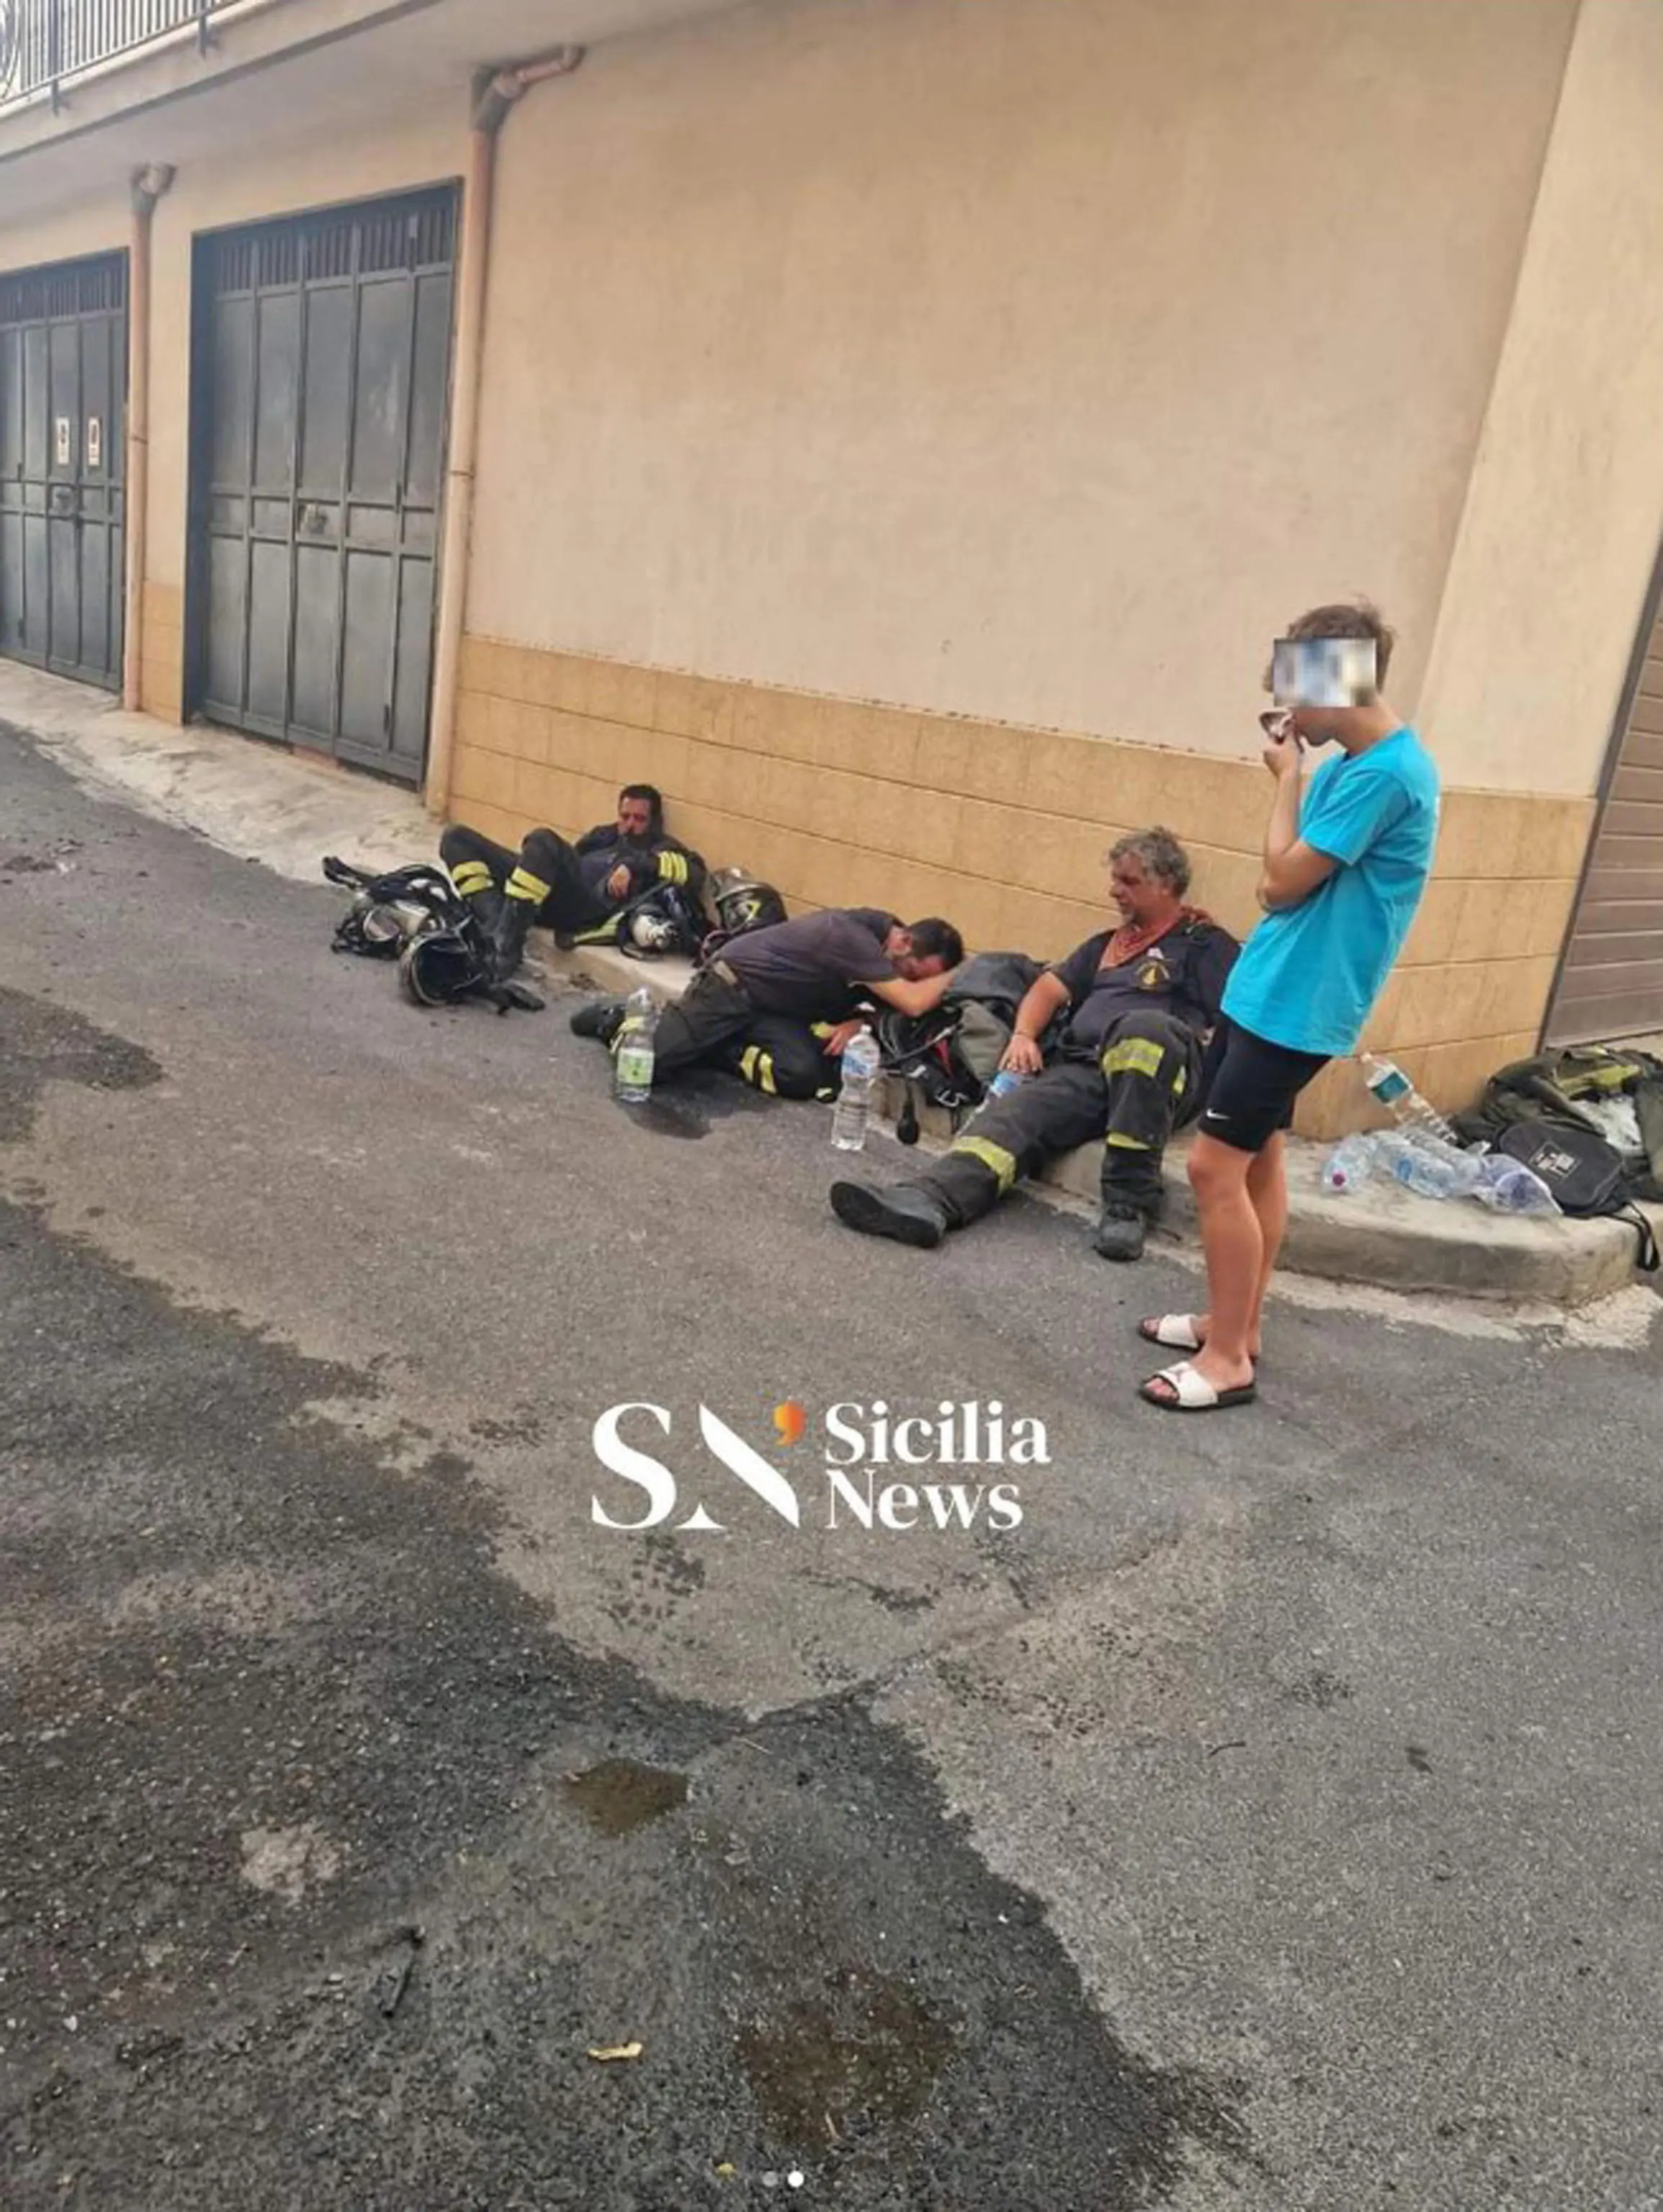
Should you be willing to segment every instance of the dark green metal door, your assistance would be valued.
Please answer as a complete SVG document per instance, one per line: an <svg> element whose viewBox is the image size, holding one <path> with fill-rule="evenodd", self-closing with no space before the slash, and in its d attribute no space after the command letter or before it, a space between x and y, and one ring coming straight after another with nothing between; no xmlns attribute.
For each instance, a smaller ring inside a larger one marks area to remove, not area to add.
<svg viewBox="0 0 1663 2212"><path fill-rule="evenodd" d="M124 616L125 423L127 336L125 256L115 255L0 276L0 653L50 671L113 689L120 681Z"/></svg>
<svg viewBox="0 0 1663 2212"><path fill-rule="evenodd" d="M198 247L198 390L207 407L199 453L194 603L201 632L194 703L216 722L320 750L415 783L424 768L451 337L455 195L448 189L209 237Z"/></svg>

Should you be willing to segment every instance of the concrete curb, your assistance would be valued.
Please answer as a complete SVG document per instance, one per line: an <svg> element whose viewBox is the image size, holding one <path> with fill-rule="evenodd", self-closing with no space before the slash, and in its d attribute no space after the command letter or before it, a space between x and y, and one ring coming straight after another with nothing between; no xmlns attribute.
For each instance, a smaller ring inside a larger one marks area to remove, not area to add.
<svg viewBox="0 0 1663 2212"><path fill-rule="evenodd" d="M437 832L416 795L205 725L182 728L132 714L88 688L0 661L0 723L19 732L94 794L119 799L301 882L320 883L321 858L329 852L379 870L433 856ZM1290 1174L1292 1202L1285 1264L1302 1273L1384 1288L1580 1307L1624 1287L1634 1277L1635 1233L1618 1222L1525 1221L1491 1215L1471 1202L1434 1203L1392 1186L1368 1187L1353 1198L1330 1198L1317 1184L1323 1147L1294 1144ZM539 932L533 955L551 975L591 977L602 990L628 992L644 983L661 1001L680 995L692 973L686 961L637 962L603 946L562 951ZM1097 1205L1099 1152L1090 1146L1053 1163L1035 1194ZM1192 1243L1195 1220L1180 1144L1167 1157L1167 1229ZM943 1149L952 1133L943 1115L924 1116L923 1149Z"/></svg>

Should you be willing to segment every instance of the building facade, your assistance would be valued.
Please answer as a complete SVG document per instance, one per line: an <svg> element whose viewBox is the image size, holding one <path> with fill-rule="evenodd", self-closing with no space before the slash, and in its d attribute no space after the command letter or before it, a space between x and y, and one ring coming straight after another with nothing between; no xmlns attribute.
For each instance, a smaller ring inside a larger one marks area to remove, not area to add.
<svg viewBox="0 0 1663 2212"><path fill-rule="evenodd" d="M1192 846L1201 901L1246 929L1267 799L1255 720L1270 638L1308 603L1367 591L1400 631L1391 691L1439 757L1447 790L1435 884L1369 1034L1448 1105L1536 1042L1663 1028L1663 0L124 0L95 9L12 0L0 89L0 652L113 686L169 720L200 716L422 785L431 805L503 837L598 819L624 779L659 782L682 836L774 879L794 906L865 902L953 917L974 944L1058 955L1098 926L1112 835L1159 819ZM1355 1118L1355 1077L1331 1070L1306 1102L1313 1133Z"/></svg>

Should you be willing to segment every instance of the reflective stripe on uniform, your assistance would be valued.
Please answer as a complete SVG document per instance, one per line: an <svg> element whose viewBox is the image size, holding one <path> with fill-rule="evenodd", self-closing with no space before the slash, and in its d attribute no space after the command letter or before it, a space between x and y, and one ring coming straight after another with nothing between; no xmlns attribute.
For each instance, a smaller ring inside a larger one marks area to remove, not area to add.
<svg viewBox="0 0 1663 2212"><path fill-rule="evenodd" d="M1155 1149L1153 1146L1129 1134L1118 1132L1110 1132L1105 1140L1106 1147L1136 1151L1146 1152Z"/></svg>
<svg viewBox="0 0 1663 2212"><path fill-rule="evenodd" d="M1187 1067L1180 1064L1174 1075L1172 1087L1174 1097L1181 1099L1187 1090L1189 1079Z"/></svg>
<svg viewBox="0 0 1663 2212"><path fill-rule="evenodd" d="M1106 1078L1124 1072L1153 1077L1158 1073L1166 1048L1154 1039L1128 1038L1113 1042L1102 1060L1102 1071Z"/></svg>
<svg viewBox="0 0 1663 2212"><path fill-rule="evenodd" d="M479 860L468 860L459 863L451 870L452 878L459 893L465 896L493 889L495 881L489 866Z"/></svg>
<svg viewBox="0 0 1663 2212"><path fill-rule="evenodd" d="M510 899L539 905L550 896L551 886L521 867L516 866L510 876L506 889L506 895Z"/></svg>
<svg viewBox="0 0 1663 2212"><path fill-rule="evenodd" d="M661 879L674 884L685 884L688 879L688 867L685 856L675 852L667 850L658 854L658 868Z"/></svg>
<svg viewBox="0 0 1663 2212"><path fill-rule="evenodd" d="M1010 1152L983 1137L967 1136L956 1139L950 1148L950 1155L975 1158L995 1175L1002 1194L1010 1189L1017 1181L1017 1161Z"/></svg>

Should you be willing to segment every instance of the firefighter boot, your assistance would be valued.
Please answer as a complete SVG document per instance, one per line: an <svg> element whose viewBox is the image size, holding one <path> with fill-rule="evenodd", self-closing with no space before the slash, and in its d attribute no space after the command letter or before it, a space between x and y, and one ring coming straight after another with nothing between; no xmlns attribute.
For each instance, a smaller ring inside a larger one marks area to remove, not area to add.
<svg viewBox="0 0 1663 2212"><path fill-rule="evenodd" d="M1104 1203L1093 1248L1099 1255L1113 1261L1133 1262L1142 1257L1148 1228L1152 1225L1150 1215L1145 1209L1116 1200Z"/></svg>
<svg viewBox="0 0 1663 2212"><path fill-rule="evenodd" d="M947 1208L929 1192L917 1185L906 1183L885 1187L842 1180L831 1186L830 1199L833 1212L845 1224L862 1233L889 1237L919 1249L931 1249L940 1245L952 1224Z"/></svg>
<svg viewBox="0 0 1663 2212"><path fill-rule="evenodd" d="M575 1036L596 1038L610 1046L624 1018L626 1006L624 1000L615 998L593 1000L576 1009L570 1018L569 1028Z"/></svg>
<svg viewBox="0 0 1663 2212"><path fill-rule="evenodd" d="M536 917L537 905L526 898L515 897L511 892L502 898L494 929L487 947L491 981L505 982L517 972L522 963L529 929Z"/></svg>

